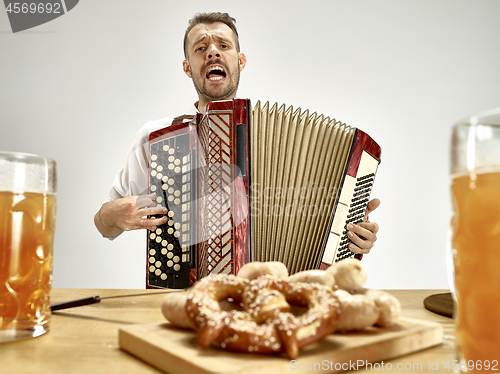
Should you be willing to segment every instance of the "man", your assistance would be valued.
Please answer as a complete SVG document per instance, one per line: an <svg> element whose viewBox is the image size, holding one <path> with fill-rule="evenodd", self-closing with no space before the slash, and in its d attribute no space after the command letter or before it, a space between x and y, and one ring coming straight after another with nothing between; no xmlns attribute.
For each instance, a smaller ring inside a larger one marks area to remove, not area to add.
<svg viewBox="0 0 500 374"><path fill-rule="evenodd" d="M241 71L246 67L246 56L240 52L239 41L234 19L226 13L197 14L190 22L184 37L184 54L183 69L186 75L192 80L199 98L195 105L196 110L202 112L210 101L232 99L236 96ZM147 189L147 153L144 147L147 143L147 137L150 132L169 126L173 120L169 118L148 122L137 134L125 164L116 177L108 198L94 218L94 223L104 237L113 238L125 231L140 229L153 229L167 221L166 217L151 219L143 218L152 215L165 215L168 211L164 208L146 208L153 205L153 195L143 195ZM351 250L356 253L368 253L377 239L378 225L367 221L357 225L350 225ZM380 202L377 198L369 202L367 214L377 208Z"/></svg>

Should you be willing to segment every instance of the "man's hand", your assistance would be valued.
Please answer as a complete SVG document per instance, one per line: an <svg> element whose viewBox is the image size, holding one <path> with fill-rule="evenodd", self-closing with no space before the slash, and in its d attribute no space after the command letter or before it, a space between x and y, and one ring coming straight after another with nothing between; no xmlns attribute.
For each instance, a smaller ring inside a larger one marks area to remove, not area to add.
<svg viewBox="0 0 500 374"><path fill-rule="evenodd" d="M376 235L379 229L378 223L369 222L369 214L375 210L380 204L380 199L373 199L368 203L367 208L363 222L358 224L359 225L348 224L348 237L352 242L349 246L349 250L358 254L365 254L369 253L377 239Z"/></svg>
<svg viewBox="0 0 500 374"><path fill-rule="evenodd" d="M166 208L161 207L157 208L148 208L156 205L154 201L156 194L154 193L149 195L133 196L118 199L104 204L94 218L94 223L103 236L108 237L115 237L126 231L141 229L146 229L155 230L157 226L167 222L167 217L156 218L156 219L147 218L144 216L159 215L164 215L168 212Z"/></svg>

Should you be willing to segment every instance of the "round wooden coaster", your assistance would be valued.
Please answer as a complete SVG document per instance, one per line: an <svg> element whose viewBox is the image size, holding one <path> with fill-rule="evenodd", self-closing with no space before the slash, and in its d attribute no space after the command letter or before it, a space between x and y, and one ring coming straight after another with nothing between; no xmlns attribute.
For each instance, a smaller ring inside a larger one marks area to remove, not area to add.
<svg viewBox="0 0 500 374"><path fill-rule="evenodd" d="M444 293L440 294L435 294L428 297L424 299L424 304L425 308L432 312L448 317L452 318L453 316L454 305L451 293Z"/></svg>

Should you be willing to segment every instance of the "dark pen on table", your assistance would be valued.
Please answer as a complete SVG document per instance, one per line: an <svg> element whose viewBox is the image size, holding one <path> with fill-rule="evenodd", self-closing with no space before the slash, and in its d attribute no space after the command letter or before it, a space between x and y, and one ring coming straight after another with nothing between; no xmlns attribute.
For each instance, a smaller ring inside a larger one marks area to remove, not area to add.
<svg viewBox="0 0 500 374"><path fill-rule="evenodd" d="M152 293L140 293L134 294L116 295L100 297L101 296L94 296L75 300L57 304L51 306L51 311L54 311L71 308L87 305L98 303L102 300L106 299L117 298L131 297L142 296L149 296L169 293L172 292L178 292L185 291L185 289L174 290L170 289L167 291L163 291Z"/></svg>

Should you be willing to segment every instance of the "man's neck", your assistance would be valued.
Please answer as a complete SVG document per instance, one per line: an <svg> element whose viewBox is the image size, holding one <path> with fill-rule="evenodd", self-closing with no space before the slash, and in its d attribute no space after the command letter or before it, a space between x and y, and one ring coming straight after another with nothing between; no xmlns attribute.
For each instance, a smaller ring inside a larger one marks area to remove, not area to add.
<svg viewBox="0 0 500 374"><path fill-rule="evenodd" d="M203 100L204 99L199 99L199 101L197 103L197 108L200 113L204 113L206 106L207 105L209 101Z"/></svg>

